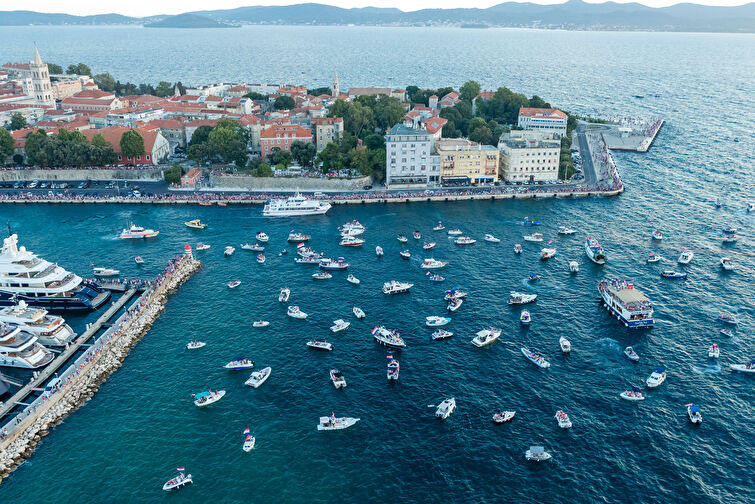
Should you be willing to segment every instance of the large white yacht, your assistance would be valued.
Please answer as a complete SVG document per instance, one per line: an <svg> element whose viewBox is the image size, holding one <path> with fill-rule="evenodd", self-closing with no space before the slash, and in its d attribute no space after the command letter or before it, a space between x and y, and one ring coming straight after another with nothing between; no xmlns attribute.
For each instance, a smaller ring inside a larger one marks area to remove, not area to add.
<svg viewBox="0 0 755 504"><path fill-rule="evenodd" d="M83 281L82 278L57 265L43 259L18 244L17 234L12 234L3 240L3 244L0 254L0 305L13 305L23 300L31 306L39 306L52 310L95 310L109 298L110 293L101 289L97 286Z"/></svg>
<svg viewBox="0 0 755 504"><path fill-rule="evenodd" d="M266 201L263 210L263 215L275 217L296 216L325 214L332 206L329 202L317 200L309 199L298 193L296 195L285 199L278 199Z"/></svg>
<svg viewBox="0 0 755 504"><path fill-rule="evenodd" d="M33 369L45 366L53 360L54 354L43 346L37 342L36 336L22 331L19 327L6 324L0 324L0 366Z"/></svg>
<svg viewBox="0 0 755 504"><path fill-rule="evenodd" d="M63 346L74 339L76 334L63 318L59 316L50 315L47 311L41 308L30 307L24 301L20 301L18 305L6 307L0 309L0 323L6 323L19 326L22 330L36 336L41 344L55 346Z"/></svg>

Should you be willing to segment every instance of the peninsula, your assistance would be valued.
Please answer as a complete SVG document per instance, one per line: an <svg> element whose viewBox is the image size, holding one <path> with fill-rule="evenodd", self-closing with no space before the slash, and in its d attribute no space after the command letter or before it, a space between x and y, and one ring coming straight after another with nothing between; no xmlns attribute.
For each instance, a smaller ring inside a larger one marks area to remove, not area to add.
<svg viewBox="0 0 755 504"><path fill-rule="evenodd" d="M187 13L174 16L167 17L158 21L151 22L144 25L147 28L236 28L238 25L229 24L211 19L205 16Z"/></svg>

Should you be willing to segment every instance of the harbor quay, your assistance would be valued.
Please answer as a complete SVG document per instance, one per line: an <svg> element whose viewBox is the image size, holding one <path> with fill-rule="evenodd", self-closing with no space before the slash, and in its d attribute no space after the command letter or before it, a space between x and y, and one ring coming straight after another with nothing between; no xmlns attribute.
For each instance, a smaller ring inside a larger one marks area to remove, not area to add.
<svg viewBox="0 0 755 504"><path fill-rule="evenodd" d="M37 443L44 436L68 414L76 409L95 393L108 376L120 366L134 344L145 335L158 316L164 311L168 296L200 268L202 264L187 253L174 258L165 269L102 335L92 342L88 349L56 377L50 380L38 397L0 427L0 480L8 476L18 465L31 456ZM4 414L17 405L17 396L28 394L40 380L53 372L55 368L48 368L42 374L34 376L31 382L22 388L8 403L0 405L0 411ZM134 293L136 289L129 289L95 324L104 325ZM75 349L68 348L58 358L65 362ZM77 342L80 347L83 339Z"/></svg>

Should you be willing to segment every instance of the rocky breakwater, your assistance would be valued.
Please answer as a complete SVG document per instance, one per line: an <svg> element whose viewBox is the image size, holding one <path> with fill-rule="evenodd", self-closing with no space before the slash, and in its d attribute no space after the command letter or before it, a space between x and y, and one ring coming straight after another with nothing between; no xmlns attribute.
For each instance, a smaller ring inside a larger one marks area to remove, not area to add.
<svg viewBox="0 0 755 504"><path fill-rule="evenodd" d="M23 411L19 413L0 429L0 481L22 462L31 456L37 443L68 414L76 409L92 396L112 372L119 368L133 345L145 335L158 316L164 311L168 296L201 267L201 263L189 255L182 255L174 258L157 278L150 282L150 286L104 334L97 339L87 351L60 376L57 384L47 390Z"/></svg>

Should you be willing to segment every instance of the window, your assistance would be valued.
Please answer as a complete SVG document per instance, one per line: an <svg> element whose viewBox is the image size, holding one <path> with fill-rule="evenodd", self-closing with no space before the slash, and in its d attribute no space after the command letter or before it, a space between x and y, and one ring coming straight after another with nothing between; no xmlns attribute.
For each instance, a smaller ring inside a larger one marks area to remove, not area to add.
<svg viewBox="0 0 755 504"><path fill-rule="evenodd" d="M146 155L146 160L149 161L150 159L150 155Z"/></svg>

